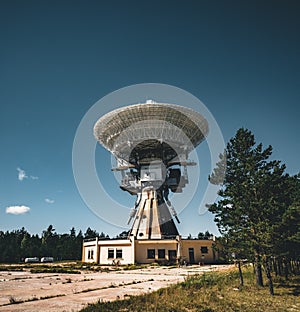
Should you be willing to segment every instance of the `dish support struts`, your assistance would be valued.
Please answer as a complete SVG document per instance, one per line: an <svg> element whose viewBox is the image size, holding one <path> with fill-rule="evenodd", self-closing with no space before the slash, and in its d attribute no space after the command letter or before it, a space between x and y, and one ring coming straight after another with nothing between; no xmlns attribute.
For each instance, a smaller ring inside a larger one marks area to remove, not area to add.
<svg viewBox="0 0 300 312"><path fill-rule="evenodd" d="M179 234L171 215L171 211L174 218L179 222L177 215L169 200L165 198L164 192L161 190L156 190L152 187L147 187L143 189L142 193L138 194L135 208L132 209L128 223L133 219L134 219L132 227L129 236L133 236L139 239L155 239L174 238Z"/></svg>

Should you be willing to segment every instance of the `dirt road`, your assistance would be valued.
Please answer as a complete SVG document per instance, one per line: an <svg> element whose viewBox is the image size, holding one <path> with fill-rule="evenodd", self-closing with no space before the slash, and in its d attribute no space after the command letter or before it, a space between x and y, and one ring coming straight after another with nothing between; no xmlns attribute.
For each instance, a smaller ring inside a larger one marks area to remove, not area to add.
<svg viewBox="0 0 300 312"><path fill-rule="evenodd" d="M110 300L122 299L129 295L135 295L150 292L169 285L183 281L186 276L194 274L201 274L202 272L218 270L226 270L230 267L223 265L202 266L191 266L178 268L160 267L152 267L128 271L123 270L110 272L95 273L83 271L79 274L56 274L43 273L33 274L29 272L0 272L0 311L4 312L6 311L15 312L19 311L26 312L38 312L42 311L53 312L67 312L78 311L89 303L93 303L99 300L105 301Z"/></svg>

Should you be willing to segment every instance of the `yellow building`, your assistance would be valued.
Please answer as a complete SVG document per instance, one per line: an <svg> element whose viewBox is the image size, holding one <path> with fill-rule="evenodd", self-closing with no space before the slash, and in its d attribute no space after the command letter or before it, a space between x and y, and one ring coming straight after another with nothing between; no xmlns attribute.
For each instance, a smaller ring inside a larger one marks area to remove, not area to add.
<svg viewBox="0 0 300 312"><path fill-rule="evenodd" d="M105 240L95 239L85 240L83 246L82 261L85 262L96 263L106 265L119 265L134 264L161 263L165 264L176 263L190 263L188 264L215 263L218 259L218 254L215 249L216 243L214 239L203 240L195 239L183 239L179 236L174 239L135 239L133 236L128 239L103 239Z"/></svg>

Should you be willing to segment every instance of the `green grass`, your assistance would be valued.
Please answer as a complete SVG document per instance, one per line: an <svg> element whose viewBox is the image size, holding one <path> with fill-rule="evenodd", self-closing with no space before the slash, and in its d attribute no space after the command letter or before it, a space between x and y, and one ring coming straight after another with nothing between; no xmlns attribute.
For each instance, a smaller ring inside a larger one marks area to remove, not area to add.
<svg viewBox="0 0 300 312"><path fill-rule="evenodd" d="M108 272L110 269L106 267L102 267L96 264L87 264L77 261L62 261L60 262L58 261L54 263L34 263L8 264L4 264L0 265L0 271L28 271L28 270L32 273L59 273L80 274L80 271Z"/></svg>
<svg viewBox="0 0 300 312"><path fill-rule="evenodd" d="M38 298L34 296L34 297L27 299L24 300L15 298L14 296L10 296L9 301L9 303L3 304L0 306L6 306L16 304L20 304L22 303L35 301L40 300L45 300L53 298L62 297L66 295L64 294L60 294L56 295L52 295L41 297Z"/></svg>
<svg viewBox="0 0 300 312"><path fill-rule="evenodd" d="M23 267L11 265L0 265L0 271L23 271Z"/></svg>
<svg viewBox="0 0 300 312"><path fill-rule="evenodd" d="M106 272L126 270L133 270L147 268L158 264L136 265L138 264L126 265L122 265L118 267L106 266L94 263L84 263L80 261L56 261L53 263L31 263L9 264L4 264L0 265L0 271L24 271L28 270L33 273L72 273L79 274L79 271Z"/></svg>
<svg viewBox="0 0 300 312"><path fill-rule="evenodd" d="M275 279L274 283L275 289L275 297L269 295L268 287L256 288L252 270L248 269L244 269L244 286L239 288L239 283L238 272L234 271L223 273L208 273L201 275L189 277L182 283L147 294L138 296L125 296L129 299L123 300L118 300L111 302L99 302L96 304L88 306L80 312L99 312L114 311L147 312L206 312L251 312L255 311L260 312L271 311L282 312L284 311L295 312L300 310L300 301L298 296L300 292L300 280L299 276L294 276L287 282L282 279Z"/></svg>
<svg viewBox="0 0 300 312"><path fill-rule="evenodd" d="M123 266L122 267L123 270L133 270L147 268L149 265L148 266L146 265L130 264L129 265Z"/></svg>
<svg viewBox="0 0 300 312"><path fill-rule="evenodd" d="M59 267L48 267L46 268L42 267L40 268L36 267L29 270L31 271L29 272L34 273L58 273L75 274L81 274L81 272L80 271L67 268Z"/></svg>

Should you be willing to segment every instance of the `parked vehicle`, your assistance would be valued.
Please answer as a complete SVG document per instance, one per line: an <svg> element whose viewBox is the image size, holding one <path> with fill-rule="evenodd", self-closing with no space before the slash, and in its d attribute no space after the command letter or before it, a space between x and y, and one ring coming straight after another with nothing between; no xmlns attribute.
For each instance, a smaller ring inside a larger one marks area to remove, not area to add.
<svg viewBox="0 0 300 312"><path fill-rule="evenodd" d="M25 258L25 263L35 263L39 262L39 258L37 257L31 257L29 258Z"/></svg>
<svg viewBox="0 0 300 312"><path fill-rule="evenodd" d="M52 257L42 257L41 260L42 263L51 262L55 261L54 260L54 258Z"/></svg>

